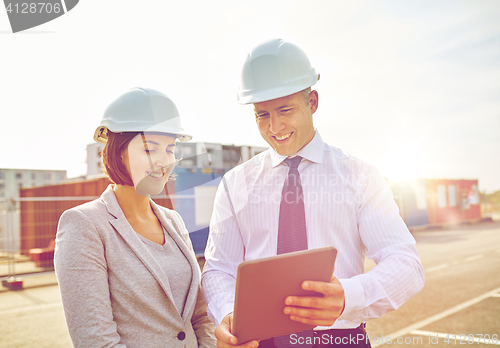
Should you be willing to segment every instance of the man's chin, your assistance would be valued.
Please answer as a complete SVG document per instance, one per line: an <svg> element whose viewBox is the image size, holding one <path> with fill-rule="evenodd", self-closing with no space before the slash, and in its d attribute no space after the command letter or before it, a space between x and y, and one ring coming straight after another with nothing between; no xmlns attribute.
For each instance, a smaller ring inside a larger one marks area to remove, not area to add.
<svg viewBox="0 0 500 348"><path fill-rule="evenodd" d="M287 146L278 146L273 144L273 148L279 155L286 156L290 156L295 154L295 152Z"/></svg>

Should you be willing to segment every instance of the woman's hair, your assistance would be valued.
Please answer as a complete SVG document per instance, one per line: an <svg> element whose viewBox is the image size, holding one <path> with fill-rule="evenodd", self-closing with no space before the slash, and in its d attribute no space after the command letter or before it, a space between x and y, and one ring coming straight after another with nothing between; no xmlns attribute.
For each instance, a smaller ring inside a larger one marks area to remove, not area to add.
<svg viewBox="0 0 500 348"><path fill-rule="evenodd" d="M107 130L108 139L102 152L102 159L104 166L103 170L113 184L134 186L132 179L123 161L122 156L123 153L127 148L129 144L135 137L145 133L141 132L131 132L115 133L109 130ZM176 174L171 173L168 179L170 181L175 180ZM171 136L175 138L177 135L165 133L161 133L159 134ZM175 160L175 166L180 162L181 158Z"/></svg>
<svg viewBox="0 0 500 348"><path fill-rule="evenodd" d="M102 152L102 159L104 167L103 169L104 173L108 176L111 182L115 184L122 185L134 186L133 182L122 159L122 155L132 139L133 139L142 132L135 132L115 133L107 130L108 139Z"/></svg>

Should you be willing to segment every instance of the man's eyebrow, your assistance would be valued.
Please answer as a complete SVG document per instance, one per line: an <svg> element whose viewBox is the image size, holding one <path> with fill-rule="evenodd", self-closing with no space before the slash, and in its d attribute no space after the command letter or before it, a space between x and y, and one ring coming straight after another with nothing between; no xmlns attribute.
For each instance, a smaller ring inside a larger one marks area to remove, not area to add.
<svg viewBox="0 0 500 348"><path fill-rule="evenodd" d="M279 107L274 110L277 110L285 108L289 108L294 106L294 104L286 104L284 105Z"/></svg>
<svg viewBox="0 0 500 348"><path fill-rule="evenodd" d="M286 108L289 108L294 106L294 104L286 104L281 106L280 106L274 109L274 110L278 110ZM266 110L258 110L260 111L255 110L254 112L255 114L268 113L268 111Z"/></svg>

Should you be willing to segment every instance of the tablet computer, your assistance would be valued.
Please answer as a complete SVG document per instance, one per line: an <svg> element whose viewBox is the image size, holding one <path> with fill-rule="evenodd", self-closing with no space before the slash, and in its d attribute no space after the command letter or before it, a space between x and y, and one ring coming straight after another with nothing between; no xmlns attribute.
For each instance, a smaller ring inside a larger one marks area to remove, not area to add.
<svg viewBox="0 0 500 348"><path fill-rule="evenodd" d="M235 305L232 328L232 332L238 339L238 345L254 339L261 340L312 329L314 326L293 321L282 311L285 306L284 300L288 296L322 296L318 293L301 289L302 281L308 280L330 282L334 267L337 251L333 246L329 247L299 251L256 260L244 261L239 265L237 275Z"/></svg>

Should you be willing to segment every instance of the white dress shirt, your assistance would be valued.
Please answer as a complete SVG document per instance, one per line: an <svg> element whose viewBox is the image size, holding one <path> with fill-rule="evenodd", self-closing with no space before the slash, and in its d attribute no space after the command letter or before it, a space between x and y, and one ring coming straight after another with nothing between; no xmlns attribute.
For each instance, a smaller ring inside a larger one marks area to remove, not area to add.
<svg viewBox="0 0 500 348"><path fill-rule="evenodd" d="M334 274L340 281L345 292L345 310L332 327L319 327L315 329L344 328L354 328L370 319L396 309L423 288L424 274L414 240L400 216L390 188L383 177L371 165L323 142L317 130L314 139L296 154L303 158L298 168L303 188L308 244L309 249L333 245L338 251ZM207 303L209 317L217 326L226 315L234 311L235 285L238 265L243 261L276 255L280 204L283 185L288 173L288 167L284 161L285 157L270 149L233 169L225 175L217 191L210 227L210 233L205 252L206 263L202 277L202 286ZM364 275L365 255L378 265Z"/></svg>

